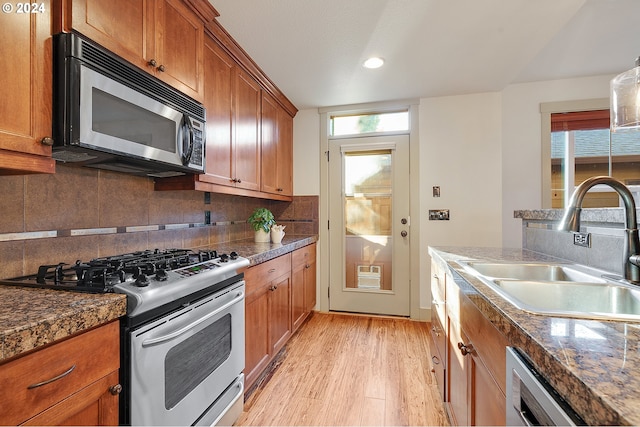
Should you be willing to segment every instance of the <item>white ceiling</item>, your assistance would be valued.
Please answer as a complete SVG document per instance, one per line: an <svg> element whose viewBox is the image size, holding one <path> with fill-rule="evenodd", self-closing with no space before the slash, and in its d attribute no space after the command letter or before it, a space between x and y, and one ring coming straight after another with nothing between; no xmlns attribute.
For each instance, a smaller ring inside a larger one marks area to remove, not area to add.
<svg viewBox="0 0 640 427"><path fill-rule="evenodd" d="M513 83L619 73L633 67L635 59L640 55L640 0L209 0L220 14L218 20L272 80L299 109L403 99L498 91ZM371 55L383 56L387 64L376 70L363 69L361 63Z"/></svg>

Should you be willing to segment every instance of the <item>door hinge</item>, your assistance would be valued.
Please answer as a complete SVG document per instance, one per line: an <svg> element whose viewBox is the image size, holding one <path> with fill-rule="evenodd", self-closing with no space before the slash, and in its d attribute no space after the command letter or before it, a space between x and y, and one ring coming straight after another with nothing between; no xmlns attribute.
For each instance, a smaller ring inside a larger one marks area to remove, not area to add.
<svg viewBox="0 0 640 427"><path fill-rule="evenodd" d="M329 151L325 151L326 159L327 157L327 162L329 162L330 157L330 153Z"/></svg>
<svg viewBox="0 0 640 427"><path fill-rule="evenodd" d="M330 298L330 286L328 289L328 298Z"/></svg>
<svg viewBox="0 0 640 427"><path fill-rule="evenodd" d="M328 219L327 224L327 228L329 231L330 227L330 222Z"/></svg>

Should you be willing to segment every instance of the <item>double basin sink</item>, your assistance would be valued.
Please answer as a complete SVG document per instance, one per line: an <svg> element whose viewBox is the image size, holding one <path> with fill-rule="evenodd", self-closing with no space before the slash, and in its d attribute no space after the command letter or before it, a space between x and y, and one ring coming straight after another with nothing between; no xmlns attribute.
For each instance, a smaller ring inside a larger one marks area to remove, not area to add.
<svg viewBox="0 0 640 427"><path fill-rule="evenodd" d="M477 277L504 299L519 309L537 314L564 317L569 317L604 320L633 321L640 321L640 286L609 277L604 272L581 265L568 263L533 263L511 262L459 261L465 272Z"/></svg>

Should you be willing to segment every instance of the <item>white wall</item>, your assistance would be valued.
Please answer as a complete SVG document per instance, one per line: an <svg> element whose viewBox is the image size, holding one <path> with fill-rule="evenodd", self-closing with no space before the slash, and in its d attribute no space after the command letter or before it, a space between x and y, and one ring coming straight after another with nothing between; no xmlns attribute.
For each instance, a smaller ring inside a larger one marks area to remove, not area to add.
<svg viewBox="0 0 640 427"><path fill-rule="evenodd" d="M529 209L538 209L542 207L541 193L542 189L541 129L540 104L549 102L604 98L609 98L609 82L613 75L509 85L502 93L502 199L503 237L502 246L507 247L522 247L522 235L521 220L512 218L514 210Z"/></svg>
<svg viewBox="0 0 640 427"><path fill-rule="evenodd" d="M427 246L501 246L502 228L501 117L501 93L485 93L471 95L421 99L420 108L420 188L411 191L419 195L421 204L421 230L420 259L429 260ZM421 306L425 308L430 305L430 265L425 262L421 266ZM451 220L447 221L428 221L428 209L449 209ZM432 186L440 186L441 196L437 198L432 196Z"/></svg>
<svg viewBox="0 0 640 427"><path fill-rule="evenodd" d="M293 147L294 167L293 171L294 195L298 196L307 195L320 195L320 124L319 114L317 109L308 109L299 111L294 118L293 133Z"/></svg>

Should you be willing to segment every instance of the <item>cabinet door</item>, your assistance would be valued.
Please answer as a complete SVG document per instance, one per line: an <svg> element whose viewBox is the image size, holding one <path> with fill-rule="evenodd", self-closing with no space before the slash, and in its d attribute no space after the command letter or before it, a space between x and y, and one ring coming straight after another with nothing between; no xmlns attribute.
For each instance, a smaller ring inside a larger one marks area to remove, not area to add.
<svg viewBox="0 0 640 427"><path fill-rule="evenodd" d="M262 168L261 185L261 190L265 192L274 193L278 193L278 169L280 161L278 157L278 106L274 99L265 92L263 92L261 110L261 164Z"/></svg>
<svg viewBox="0 0 640 427"><path fill-rule="evenodd" d="M272 356L276 355L278 351L282 348L291 335L291 276L288 274L272 282L269 295L269 317L270 339L271 352Z"/></svg>
<svg viewBox="0 0 640 427"><path fill-rule="evenodd" d="M146 0L113 0L109 1L97 0L74 0L71 4L71 27L104 47L143 69L148 69L145 59L148 33L147 14L147 9L152 10L152 1ZM71 29L67 24L67 32Z"/></svg>
<svg viewBox="0 0 640 427"><path fill-rule="evenodd" d="M155 49L147 48L147 60L155 59L157 64L155 67L157 76L172 86L199 101L203 101L203 60L204 26L203 22L179 0L156 1L155 16L153 31L155 38L148 36L148 43L155 42ZM149 24L149 30L153 27Z"/></svg>
<svg viewBox="0 0 640 427"><path fill-rule="evenodd" d="M291 283L292 317L293 331L297 330L306 318L307 313L305 301L305 275L306 269L304 264L294 265L292 267Z"/></svg>
<svg viewBox="0 0 640 427"><path fill-rule="evenodd" d="M2 86L2 102L0 102L0 169L4 173L38 172L53 173L55 169L55 162L51 158L51 147L42 143L43 138L50 138L52 134L51 124L52 82L51 57L51 6L49 1L44 1L43 13L3 13L0 28L0 57L5 59L0 79ZM16 3L6 3L16 9Z"/></svg>
<svg viewBox="0 0 640 427"><path fill-rule="evenodd" d="M471 379L470 384L472 388L470 393L471 401L471 425L490 426L502 426L506 425L506 397L487 368L478 356L472 353Z"/></svg>
<svg viewBox="0 0 640 427"><path fill-rule="evenodd" d="M292 176L292 142L293 120L289 114L269 95L263 91L261 121L261 152L262 175L261 187L263 192L289 196L293 195Z"/></svg>
<svg viewBox="0 0 640 427"><path fill-rule="evenodd" d="M307 263L305 265L305 301L306 311L309 312L313 311L316 305L316 245L314 244L309 247L309 254Z"/></svg>
<svg viewBox="0 0 640 427"><path fill-rule="evenodd" d="M119 373L115 371L97 381L27 421L22 425L82 425L86 426L101 425L118 425L118 411L119 391L118 387Z"/></svg>
<svg viewBox="0 0 640 427"><path fill-rule="evenodd" d="M469 402L469 357L462 354L458 346L459 343L468 343L468 339L460 329L458 324L450 320L449 339L447 345L447 374L448 378L447 383L447 399L450 417L453 425L470 425Z"/></svg>
<svg viewBox="0 0 640 427"><path fill-rule="evenodd" d="M204 71L205 75L204 90L204 103L207 115L206 128L206 174L200 176L201 181L224 185L229 185L233 184L232 167L232 141L233 111L233 86L235 75L235 64L231 57L224 52L214 41L209 39L205 42L204 61Z"/></svg>
<svg viewBox="0 0 640 427"><path fill-rule="evenodd" d="M277 194L293 196L293 119L282 107L278 106L278 134L277 155L278 161L277 180L278 184L276 190Z"/></svg>
<svg viewBox="0 0 640 427"><path fill-rule="evenodd" d="M266 367L270 358L269 333L269 318L268 287L258 284L259 289L252 293L247 292L245 303L245 379L247 389L257 380L260 374ZM246 278L247 284L254 279L247 274Z"/></svg>
<svg viewBox="0 0 640 427"><path fill-rule="evenodd" d="M261 91L259 86L249 74L237 68L235 83L234 126L233 150L234 160L234 176L237 187L252 190L260 190L260 146L259 142Z"/></svg>

